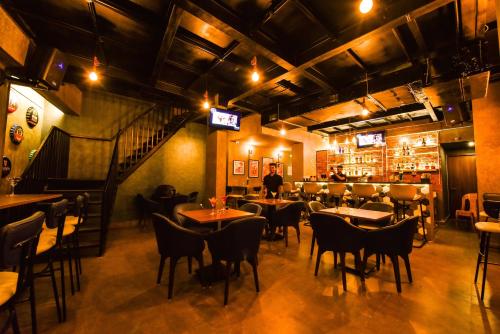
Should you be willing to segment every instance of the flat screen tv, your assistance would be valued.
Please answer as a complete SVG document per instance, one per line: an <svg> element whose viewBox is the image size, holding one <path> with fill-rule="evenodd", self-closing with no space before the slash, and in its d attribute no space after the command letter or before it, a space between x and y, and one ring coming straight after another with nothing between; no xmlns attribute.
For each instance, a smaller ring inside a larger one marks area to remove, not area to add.
<svg viewBox="0 0 500 334"><path fill-rule="evenodd" d="M218 129L224 129L236 131L240 131L240 125L241 113L229 110L224 110L215 108L211 108L210 110L209 123L210 127Z"/></svg>
<svg viewBox="0 0 500 334"><path fill-rule="evenodd" d="M360 148L369 147L377 145L384 145L385 143L385 131L377 131L375 132L371 132L363 134L358 134L356 135L357 143L357 147Z"/></svg>

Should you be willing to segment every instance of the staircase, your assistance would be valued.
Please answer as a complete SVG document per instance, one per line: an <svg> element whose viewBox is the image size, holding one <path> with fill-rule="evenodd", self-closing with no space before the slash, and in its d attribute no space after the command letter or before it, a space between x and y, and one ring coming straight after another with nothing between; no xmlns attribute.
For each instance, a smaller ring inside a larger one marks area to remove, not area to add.
<svg viewBox="0 0 500 334"><path fill-rule="evenodd" d="M174 106L163 107L155 106L138 115L112 138L103 138L73 136L56 127L52 127L49 134L42 143L32 160L23 173L21 180L16 188L16 193L59 193L69 200L71 206L77 195L87 191L90 195L89 220L81 229L80 242L85 254L95 253L97 249L99 257L104 254L107 236L118 186L152 155L196 114L186 108ZM86 180L68 179L71 138L82 140L98 141L108 146L114 140L113 149L106 178L102 180Z"/></svg>
<svg viewBox="0 0 500 334"><path fill-rule="evenodd" d="M153 108L146 111L142 114L138 116L121 131L120 139L118 145L118 179L120 184L151 156L196 114L190 111L186 108L174 107L166 108Z"/></svg>

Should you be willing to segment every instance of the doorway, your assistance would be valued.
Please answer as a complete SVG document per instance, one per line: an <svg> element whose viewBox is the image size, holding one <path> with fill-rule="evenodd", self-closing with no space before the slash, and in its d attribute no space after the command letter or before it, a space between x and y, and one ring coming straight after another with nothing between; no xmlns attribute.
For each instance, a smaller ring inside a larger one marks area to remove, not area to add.
<svg viewBox="0 0 500 334"><path fill-rule="evenodd" d="M447 157L448 185L450 217L455 218L455 210L460 209L462 196L468 193L477 193L476 162L476 158L475 153L460 153L448 152Z"/></svg>

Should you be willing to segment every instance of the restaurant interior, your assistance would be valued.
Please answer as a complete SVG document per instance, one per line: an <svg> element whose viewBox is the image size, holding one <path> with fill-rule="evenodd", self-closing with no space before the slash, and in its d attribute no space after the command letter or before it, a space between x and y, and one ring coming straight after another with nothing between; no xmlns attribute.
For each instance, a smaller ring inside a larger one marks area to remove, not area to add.
<svg viewBox="0 0 500 334"><path fill-rule="evenodd" d="M5 0L0 2L0 139L0 154L3 158L0 186L0 333L200 333L323 333L356 331L362 333L494 333L500 330L500 149L500 30L500 0L253 0Z"/></svg>

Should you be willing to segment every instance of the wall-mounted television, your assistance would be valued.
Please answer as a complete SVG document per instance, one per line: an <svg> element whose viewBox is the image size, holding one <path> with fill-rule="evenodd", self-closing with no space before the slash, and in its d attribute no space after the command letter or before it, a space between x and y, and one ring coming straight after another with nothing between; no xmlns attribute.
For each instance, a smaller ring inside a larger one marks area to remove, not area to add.
<svg viewBox="0 0 500 334"><path fill-rule="evenodd" d="M218 129L224 129L236 131L240 131L240 125L241 113L229 110L225 110L216 108L211 108L210 110L209 123L210 127Z"/></svg>
<svg viewBox="0 0 500 334"><path fill-rule="evenodd" d="M356 135L357 143L357 147L360 148L369 147L377 145L384 145L385 143L385 131L377 131L375 132L371 132L362 134L358 134Z"/></svg>

